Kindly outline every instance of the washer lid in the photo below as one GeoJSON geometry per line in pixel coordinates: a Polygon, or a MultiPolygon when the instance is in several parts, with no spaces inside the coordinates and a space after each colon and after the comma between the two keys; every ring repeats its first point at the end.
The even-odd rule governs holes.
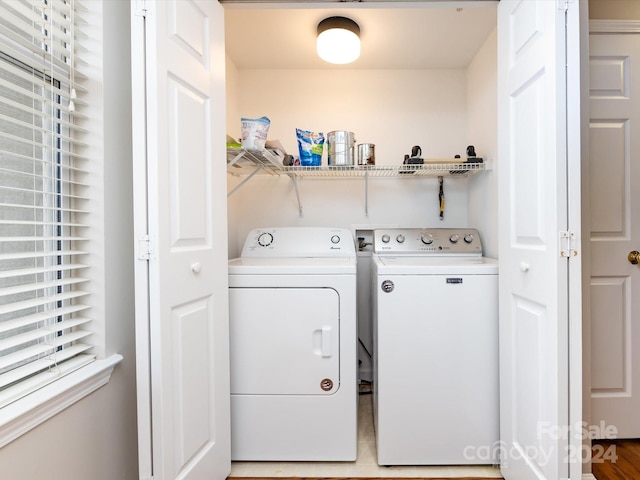
{"type": "Polygon", "coordinates": [[[421,275],[447,275],[451,274],[470,275],[489,275],[498,273],[498,263],[496,259],[485,257],[464,257],[460,256],[444,257],[412,256],[383,256],[373,255],[373,259],[375,263],[378,274],[421,275]]]}
{"type": "Polygon", "coordinates": [[[284,257],[280,258],[262,258],[240,257],[229,261],[229,274],[244,275],[268,275],[279,274],[303,275],[316,274],[322,275],[339,274],[348,274],[355,275],[356,271],[356,256],[351,257],[291,258],[284,257]]]}

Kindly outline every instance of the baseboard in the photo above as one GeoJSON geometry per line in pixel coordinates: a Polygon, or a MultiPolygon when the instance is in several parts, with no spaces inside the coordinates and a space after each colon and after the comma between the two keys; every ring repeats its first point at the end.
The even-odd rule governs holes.
{"type": "Polygon", "coordinates": [[[583,473],[582,476],[582,480],[597,480],[593,473],[583,473]]]}

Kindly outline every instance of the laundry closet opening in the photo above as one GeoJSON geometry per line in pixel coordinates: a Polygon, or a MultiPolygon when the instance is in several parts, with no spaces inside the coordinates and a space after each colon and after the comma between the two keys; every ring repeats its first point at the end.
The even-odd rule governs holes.
{"type": "MultiPolygon", "coordinates": [[[[419,146],[423,159],[467,159],[467,147],[473,144],[477,156],[483,159],[482,172],[457,175],[452,170],[440,175],[422,175],[302,177],[296,178],[264,168],[247,180],[248,175],[228,175],[228,212],[229,258],[238,258],[248,233],[255,228],[278,227],[331,227],[348,229],[358,243],[358,381],[367,386],[374,380],[371,356],[373,345],[370,275],[372,231],[385,227],[476,228],[481,234],[485,256],[498,257],[497,183],[496,10],[496,1],[452,2],[311,2],[283,3],[222,1],[225,11],[227,135],[235,142],[242,138],[241,118],[269,117],[268,141],[278,141],[285,153],[296,157],[299,153],[295,129],[317,132],[353,131],[356,144],[375,144],[375,167],[400,168],[414,146],[419,146]],[[316,55],[316,27],[323,18],[340,15],[354,20],[360,27],[361,57],[349,65],[331,65],[316,55]]],[[[359,423],[371,396],[361,395],[359,423]]],[[[359,439],[359,458],[363,447],[375,449],[375,444],[359,439]]],[[[234,464],[232,476],[244,476],[239,469],[251,466],[234,464]]],[[[489,467],[489,473],[499,477],[499,471],[489,467]]],[[[328,165],[326,148],[321,165],[328,165]]],[[[474,475],[468,469],[455,474],[474,475]]],[[[374,468],[375,453],[368,455],[374,468]]]]}

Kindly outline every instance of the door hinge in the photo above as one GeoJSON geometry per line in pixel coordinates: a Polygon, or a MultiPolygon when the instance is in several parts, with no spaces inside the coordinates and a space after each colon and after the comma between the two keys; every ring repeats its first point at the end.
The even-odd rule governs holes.
{"type": "Polygon", "coordinates": [[[138,260],[144,260],[149,261],[152,257],[152,248],[151,241],[149,235],[143,235],[138,238],[138,251],[137,256],[138,260]]]}
{"type": "Polygon", "coordinates": [[[134,0],[134,6],[133,11],[135,16],[137,16],[146,17],[147,13],[147,11],[146,0],[134,0]]]}
{"type": "Polygon", "coordinates": [[[578,256],[578,252],[575,247],[576,243],[576,236],[574,232],[566,231],[560,231],[560,256],[567,258],[578,256]]]}

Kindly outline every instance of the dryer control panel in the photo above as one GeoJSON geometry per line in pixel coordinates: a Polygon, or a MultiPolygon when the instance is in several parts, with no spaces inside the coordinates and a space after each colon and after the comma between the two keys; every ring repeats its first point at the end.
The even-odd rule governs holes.
{"type": "Polygon", "coordinates": [[[467,228],[387,228],[374,230],[373,247],[375,254],[398,254],[445,256],[455,255],[474,256],[482,256],[482,246],[480,236],[477,229],[467,228]]]}
{"type": "Polygon", "coordinates": [[[282,227],[280,228],[266,228],[252,230],[247,236],[241,256],[246,257],[267,257],[271,258],[280,257],[298,258],[305,257],[356,257],[354,237],[348,229],[315,227],[282,227]]]}

